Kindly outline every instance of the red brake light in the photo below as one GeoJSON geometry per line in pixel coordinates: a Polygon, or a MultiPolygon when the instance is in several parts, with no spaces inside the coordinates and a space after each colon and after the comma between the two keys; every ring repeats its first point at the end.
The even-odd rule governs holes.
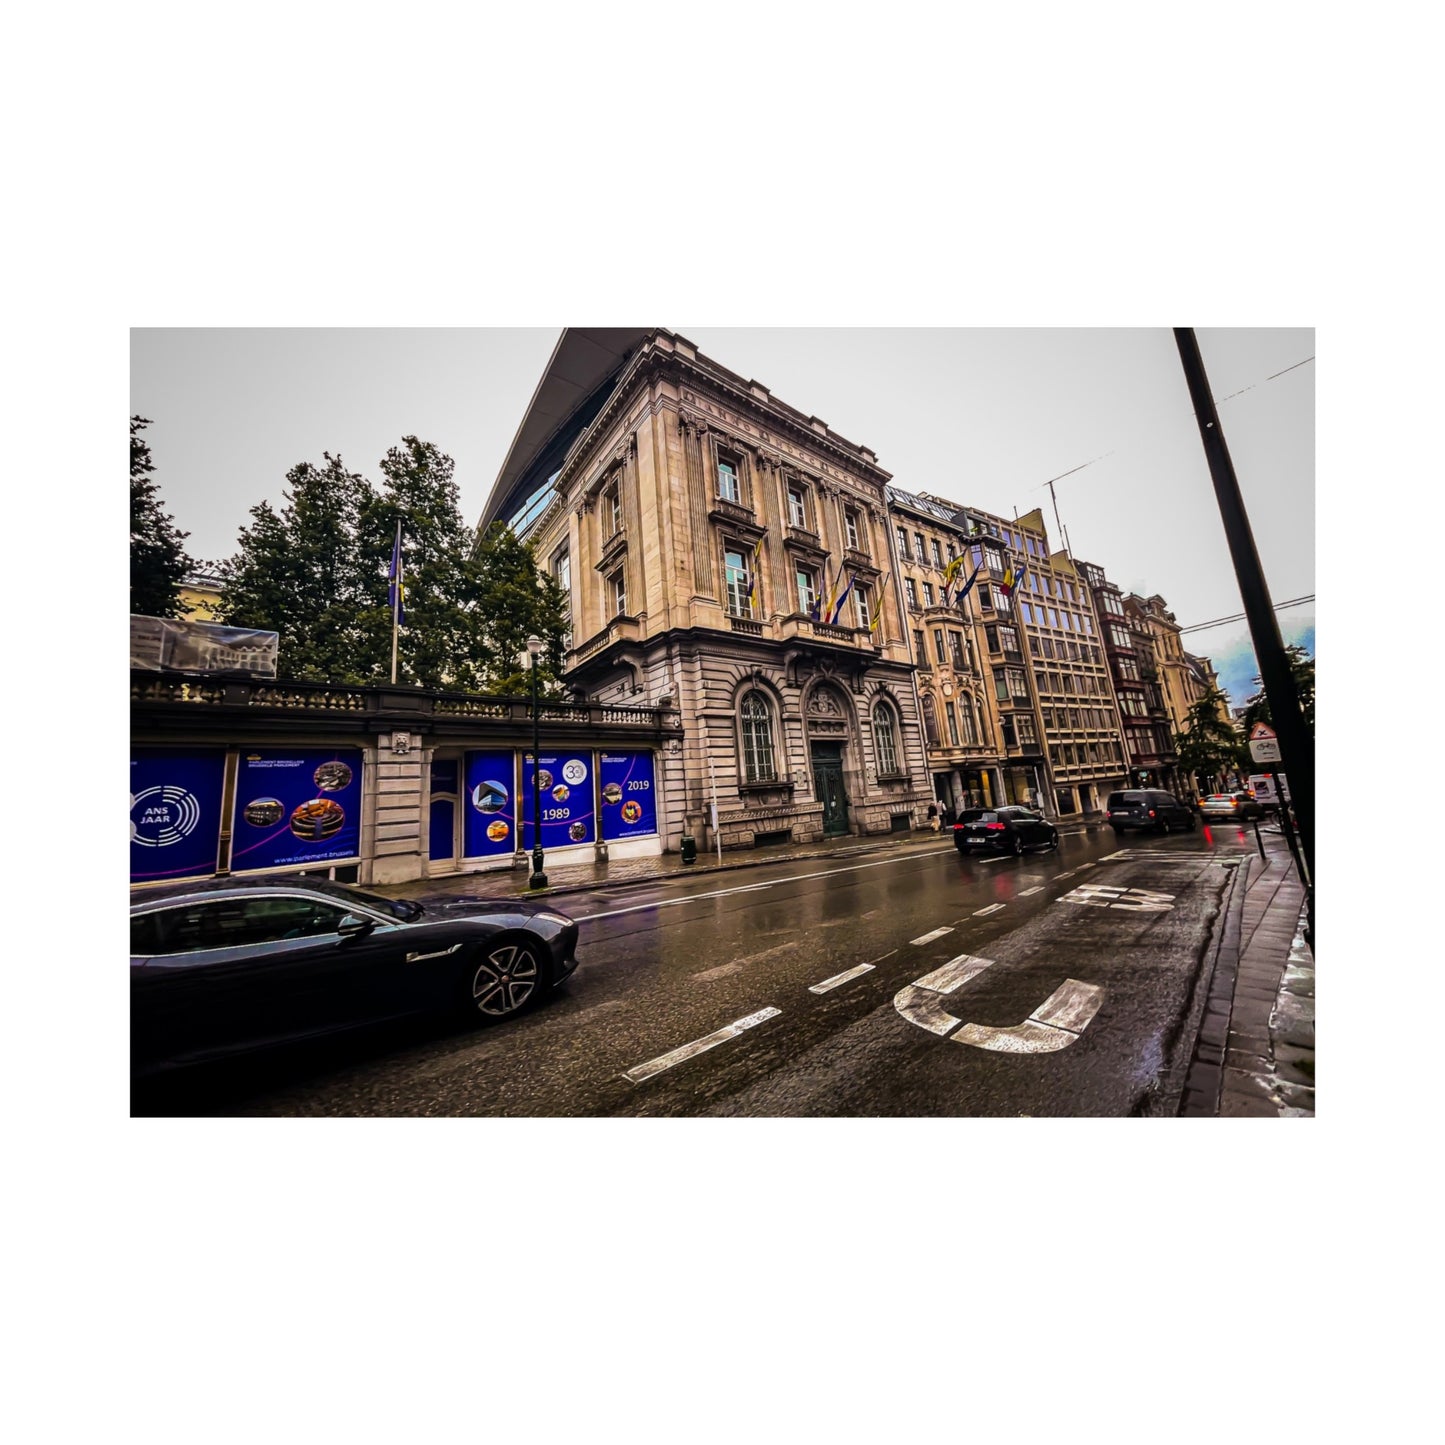
{"type": "Polygon", "coordinates": [[[1148,816],[1152,818],[1155,816],[1155,811],[1152,809],[1148,809],[1148,816]]]}
{"type": "Polygon", "coordinates": [[[987,830],[992,831],[1001,831],[1005,829],[1005,824],[997,822],[993,822],[984,825],[987,830]]]}

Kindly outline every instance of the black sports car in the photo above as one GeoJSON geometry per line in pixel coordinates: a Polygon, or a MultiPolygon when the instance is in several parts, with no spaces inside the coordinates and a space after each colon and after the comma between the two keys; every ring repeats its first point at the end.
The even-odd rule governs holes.
{"type": "Polygon", "coordinates": [[[1037,812],[1018,806],[1004,806],[994,809],[971,809],[963,811],[954,825],[953,833],[955,845],[961,854],[985,851],[991,849],[1017,856],[1029,847],[1058,848],[1058,831],[1037,812]]]}
{"type": "Polygon", "coordinates": [[[131,996],[132,1070],[134,1074],[361,1026],[408,1014],[453,1009],[481,1019],[503,1018],[518,1012],[576,968],[577,923],[541,902],[478,900],[426,904],[385,898],[321,879],[273,877],[177,885],[136,896],[131,907],[131,996]]]}

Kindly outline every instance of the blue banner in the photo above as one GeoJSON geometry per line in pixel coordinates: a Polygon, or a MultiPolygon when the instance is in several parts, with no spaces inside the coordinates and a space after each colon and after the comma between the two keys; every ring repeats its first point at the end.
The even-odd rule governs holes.
{"type": "MultiPolygon", "coordinates": [[[[594,786],[591,751],[584,754],[562,754],[542,757],[536,774],[540,789],[541,842],[545,850],[595,841],[594,786]]],[[[534,764],[529,752],[523,759],[521,799],[524,849],[529,852],[534,845],[532,817],[534,764]]]]}
{"type": "Polygon", "coordinates": [[[225,763],[224,749],[140,753],[131,759],[131,833],[130,862],[132,882],[168,880],[211,875],[216,871],[225,763]]]}
{"type": "Polygon", "coordinates": [[[600,754],[601,811],[603,839],[609,841],[657,833],[656,801],[653,756],[651,752],[600,754]]]}
{"type": "Polygon", "coordinates": [[[464,834],[464,856],[471,858],[509,854],[516,850],[515,756],[510,750],[466,753],[466,788],[464,834]]]}
{"type": "Polygon", "coordinates": [[[237,872],[288,866],[305,866],[357,857],[360,852],[360,822],[362,785],[360,749],[324,749],[266,750],[242,749],[237,780],[231,866],[237,872]]]}

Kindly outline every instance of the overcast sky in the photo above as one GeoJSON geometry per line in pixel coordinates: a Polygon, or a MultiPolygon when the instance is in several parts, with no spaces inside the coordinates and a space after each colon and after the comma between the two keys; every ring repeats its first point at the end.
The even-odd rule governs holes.
{"type": "MultiPolygon", "coordinates": [[[[1084,466],[1056,483],[1058,514],[1076,557],[1098,563],[1127,591],[1163,594],[1184,626],[1239,614],[1242,604],[1172,333],[1167,329],[714,329],[663,319],[723,366],[768,385],[777,397],[874,450],[897,484],[1010,516],[1042,506],[1052,545],[1061,546],[1047,481],[1084,466]]],[[[263,498],[281,504],[285,471],[328,450],[374,480],[384,451],[409,433],[434,442],[455,459],[465,519],[477,519],[558,334],[554,329],[137,330],[132,333],[131,410],[153,420],[147,432],[164,500],[199,560],[230,556],[250,508],[263,498]]],[[[1274,602],[1314,594],[1314,362],[1314,335],[1309,329],[1199,330],[1200,345],[1274,602]]],[[[1185,634],[1187,649],[1213,657],[1236,704],[1242,702],[1254,670],[1244,623],[1185,634]]],[[[1285,639],[1313,643],[1313,603],[1279,613],[1285,639]]]]}

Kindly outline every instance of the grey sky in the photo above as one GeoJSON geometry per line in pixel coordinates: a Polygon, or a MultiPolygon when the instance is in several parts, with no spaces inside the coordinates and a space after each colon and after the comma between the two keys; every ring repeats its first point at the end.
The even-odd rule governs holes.
{"type": "MultiPolygon", "coordinates": [[[[1060,545],[1046,481],[1096,458],[1102,459],[1056,484],[1059,514],[1076,556],[1102,565],[1124,589],[1163,594],[1185,626],[1243,610],[1172,334],[1158,329],[714,329],[663,319],[721,364],[769,386],[776,396],[874,450],[899,485],[1010,515],[1042,506],[1052,543],[1060,545]]],[[[286,469],[329,450],[373,479],[384,451],[409,433],[434,442],[455,459],[465,518],[477,519],[558,333],[548,329],[133,330],[130,410],[153,419],[148,433],[162,494],[196,557],[211,560],[231,554],[250,507],[263,498],[280,503],[286,469]]],[[[1200,344],[1273,598],[1277,602],[1314,593],[1314,374],[1312,329],[1199,329],[1200,344]]],[[[1185,635],[1186,647],[1214,658],[1237,704],[1253,670],[1243,623],[1185,635]]],[[[1314,641],[1312,604],[1279,614],[1286,640],[1314,641]]]]}

